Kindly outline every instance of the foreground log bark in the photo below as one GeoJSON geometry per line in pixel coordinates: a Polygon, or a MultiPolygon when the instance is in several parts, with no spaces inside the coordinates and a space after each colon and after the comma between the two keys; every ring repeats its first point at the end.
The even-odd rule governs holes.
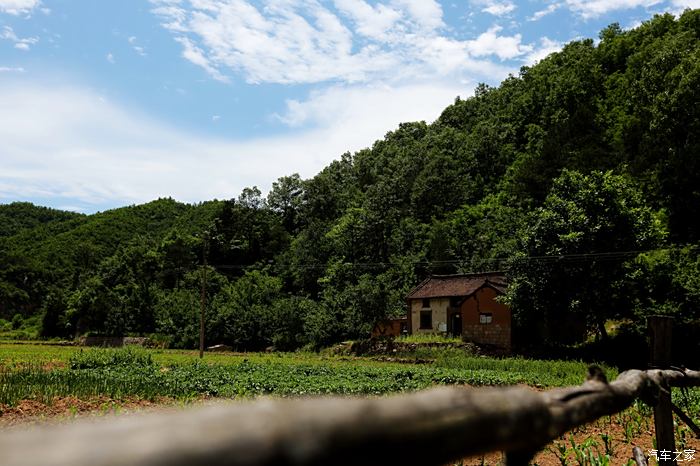
{"type": "Polygon", "coordinates": [[[4,465],[69,465],[73,466],[162,465],[367,465],[406,464],[441,465],[458,458],[494,451],[514,452],[508,456],[511,464],[527,462],[527,456],[518,452],[533,452],[572,428],[625,409],[638,397],[652,404],[658,399],[660,386],[700,386],[700,372],[687,370],[633,370],[622,373],[612,384],[594,375],[582,385],[539,393],[526,388],[484,388],[442,387],[414,394],[372,399],[323,398],[286,400],[264,399],[249,403],[231,403],[164,414],[150,414],[98,421],[84,420],[73,424],[7,432],[0,435],[0,462],[4,465]]]}
{"type": "Polygon", "coordinates": [[[640,447],[636,446],[633,449],[633,458],[637,466],[648,466],[647,458],[646,457],[640,447]]]}

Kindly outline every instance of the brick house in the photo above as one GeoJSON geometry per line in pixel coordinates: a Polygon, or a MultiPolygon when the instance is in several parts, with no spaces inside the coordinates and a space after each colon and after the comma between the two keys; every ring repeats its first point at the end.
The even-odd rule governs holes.
{"type": "Polygon", "coordinates": [[[454,275],[437,275],[427,278],[407,295],[408,309],[407,317],[409,333],[439,333],[460,336],[465,340],[484,345],[491,345],[505,351],[511,351],[511,314],[509,306],[495,299],[504,294],[507,286],[505,275],[501,272],[482,273],[454,275]]]}

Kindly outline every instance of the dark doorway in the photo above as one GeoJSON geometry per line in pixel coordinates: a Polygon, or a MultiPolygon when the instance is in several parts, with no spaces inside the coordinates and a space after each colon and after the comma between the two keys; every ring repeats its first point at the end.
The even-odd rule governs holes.
{"type": "Polygon", "coordinates": [[[461,313],[454,313],[451,318],[451,331],[453,336],[457,337],[462,335],[462,324],[461,313]]]}

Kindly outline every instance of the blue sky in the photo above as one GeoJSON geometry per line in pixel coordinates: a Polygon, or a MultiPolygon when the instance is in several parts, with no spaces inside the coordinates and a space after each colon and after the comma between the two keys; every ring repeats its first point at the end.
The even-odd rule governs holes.
{"type": "Polygon", "coordinates": [[[278,177],[296,173],[308,179],[343,152],[365,148],[404,121],[433,121],[456,96],[469,97],[479,81],[495,85],[524,65],[530,65],[571,40],[597,36],[600,30],[614,21],[629,29],[661,12],[681,13],[685,8],[700,8],[700,0],[530,0],[521,2],[495,0],[0,0],[0,204],[20,200],[70,210],[93,212],[168,196],[188,202],[237,197],[243,187],[257,185],[265,192],[278,177]]]}

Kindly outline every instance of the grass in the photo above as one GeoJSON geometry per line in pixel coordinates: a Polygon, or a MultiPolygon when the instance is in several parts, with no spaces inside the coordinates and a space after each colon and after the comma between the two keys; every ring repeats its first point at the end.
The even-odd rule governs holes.
{"type": "Polygon", "coordinates": [[[0,339],[7,340],[36,340],[38,337],[41,324],[41,320],[40,316],[34,316],[24,319],[18,315],[10,321],[0,318],[0,339]]]}
{"type": "MultiPolygon", "coordinates": [[[[419,346],[408,352],[399,351],[394,355],[400,358],[414,358],[433,361],[433,366],[458,370],[508,374],[509,378],[518,380],[518,382],[541,388],[573,385],[577,385],[583,382],[587,372],[588,364],[580,361],[545,360],[527,359],[520,357],[505,357],[501,358],[472,355],[465,352],[462,348],[452,347],[419,346]]],[[[600,364],[609,380],[615,379],[618,374],[617,370],[600,364]]]]}

